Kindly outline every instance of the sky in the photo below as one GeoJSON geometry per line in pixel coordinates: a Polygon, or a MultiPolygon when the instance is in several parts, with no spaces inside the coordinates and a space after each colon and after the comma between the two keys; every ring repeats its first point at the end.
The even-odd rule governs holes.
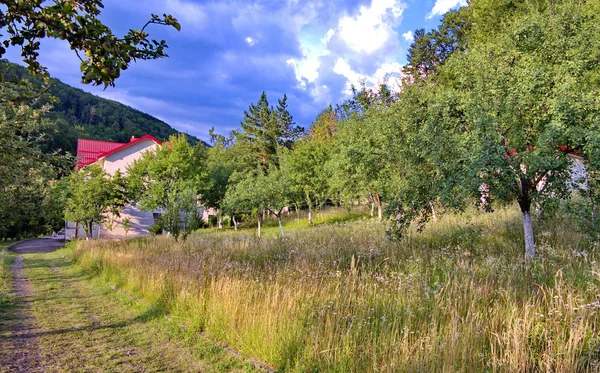
{"type": "MultiPolygon", "coordinates": [[[[169,58],[152,61],[139,61],[122,73],[114,88],[95,87],[81,84],[78,59],[65,42],[54,40],[43,41],[40,61],[48,68],[51,75],[70,85],[119,102],[155,116],[180,131],[207,140],[209,128],[215,127],[217,133],[226,134],[238,127],[248,106],[258,100],[262,91],[266,91],[270,104],[274,104],[286,93],[290,111],[298,125],[308,127],[322,109],[348,99],[351,85],[364,81],[369,87],[384,82],[397,89],[397,81],[415,30],[420,28],[431,29],[439,24],[441,16],[449,10],[466,5],[466,0],[231,0],[224,1],[179,0],[105,0],[101,18],[118,36],[144,25],[152,13],[173,15],[181,23],[181,32],[166,26],[154,26],[147,29],[152,38],[167,41],[169,58]]],[[[6,56],[10,61],[19,62],[18,50],[9,50],[6,56]]]]}

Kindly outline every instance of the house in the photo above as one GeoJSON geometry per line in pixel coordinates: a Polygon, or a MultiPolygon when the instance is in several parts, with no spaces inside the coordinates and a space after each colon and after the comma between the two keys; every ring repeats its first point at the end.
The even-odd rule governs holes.
{"type": "MultiPolygon", "coordinates": [[[[145,153],[156,149],[163,144],[151,135],[146,135],[139,138],[132,137],[131,141],[127,143],[108,142],[95,140],[79,139],[77,149],[77,169],[94,164],[98,165],[111,176],[118,170],[124,174],[128,173],[126,168],[145,153]]],[[[135,206],[127,206],[120,215],[113,220],[111,224],[95,225],[91,234],[91,238],[116,238],[135,237],[149,235],[148,229],[160,218],[160,211],[144,211],[135,206]],[[125,218],[129,219],[130,231],[126,232],[122,225],[125,218]]],[[[67,240],[85,236],[85,230],[75,222],[66,222],[65,236],[67,240]]]]}

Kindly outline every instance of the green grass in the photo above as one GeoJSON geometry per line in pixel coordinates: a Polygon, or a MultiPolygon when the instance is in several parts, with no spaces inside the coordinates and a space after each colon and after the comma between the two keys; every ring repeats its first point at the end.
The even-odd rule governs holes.
{"type": "Polygon", "coordinates": [[[474,212],[449,216],[429,225],[422,233],[411,231],[399,242],[388,240],[381,224],[369,219],[298,229],[283,240],[275,236],[259,239],[250,231],[200,233],[181,243],[160,236],[123,242],[96,241],[82,242],[75,250],[75,258],[83,268],[142,297],[167,318],[180,321],[190,335],[202,334],[232,346],[245,356],[256,358],[284,372],[512,371],[574,372],[599,370],[600,326],[597,298],[600,289],[598,253],[588,238],[576,232],[572,222],[566,216],[536,223],[536,236],[540,259],[525,263],[521,222],[516,207],[489,214],[474,212]]]}
{"type": "MultiPolygon", "coordinates": [[[[323,225],[350,222],[369,218],[369,212],[366,206],[350,209],[326,207],[314,214],[312,226],[308,222],[308,213],[305,211],[291,212],[288,214],[284,214],[283,219],[284,230],[286,234],[300,232],[316,228],[323,225]]],[[[264,237],[279,237],[281,234],[278,222],[274,217],[268,216],[266,220],[262,222],[261,233],[264,237]]],[[[245,222],[241,223],[238,228],[238,232],[245,232],[251,234],[256,234],[257,226],[257,222],[255,218],[247,218],[245,222]]],[[[234,227],[226,227],[222,229],[214,228],[198,230],[197,234],[203,234],[221,232],[235,232],[234,227]]]]}
{"type": "MultiPolygon", "coordinates": [[[[65,372],[82,371],[89,372],[157,372],[161,371],[178,372],[251,372],[256,370],[253,366],[232,355],[222,347],[199,335],[189,333],[183,321],[166,316],[147,302],[138,300],[121,291],[116,292],[107,282],[98,278],[92,279],[69,259],[73,249],[69,248],[46,254],[23,254],[24,275],[29,279],[31,296],[26,299],[13,299],[10,310],[12,314],[4,322],[0,322],[0,347],[8,354],[22,354],[23,345],[13,344],[8,336],[24,331],[16,326],[21,322],[29,323],[25,332],[37,337],[27,337],[26,347],[40,351],[35,355],[42,371],[65,372]],[[22,313],[14,314],[16,304],[34,317],[24,321],[22,313]]],[[[0,296],[12,291],[12,274],[10,268],[16,255],[0,251],[0,262],[2,270],[0,278],[0,296]]]]}
{"type": "Polygon", "coordinates": [[[19,241],[17,240],[0,240],[0,250],[6,249],[7,248],[13,244],[19,241]]]}
{"type": "Polygon", "coordinates": [[[15,258],[13,254],[3,249],[0,249],[0,318],[8,317],[8,315],[14,303],[14,298],[12,294],[13,284],[11,268],[15,258]]]}

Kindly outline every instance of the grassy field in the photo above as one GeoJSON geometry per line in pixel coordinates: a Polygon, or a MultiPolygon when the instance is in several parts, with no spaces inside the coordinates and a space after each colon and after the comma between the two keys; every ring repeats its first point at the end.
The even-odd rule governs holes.
{"type": "Polygon", "coordinates": [[[388,240],[381,224],[368,219],[335,224],[325,224],[309,229],[299,227],[284,240],[274,236],[257,240],[252,231],[199,233],[182,243],[159,237],[120,242],[97,241],[81,242],[73,252],[77,263],[88,271],[142,297],[167,319],[176,320],[183,336],[206,335],[231,346],[246,356],[260,360],[281,371],[292,372],[505,371],[579,372],[600,370],[599,266],[596,249],[565,217],[536,223],[539,260],[524,262],[522,227],[517,209],[505,209],[492,214],[471,213],[446,217],[429,225],[422,233],[410,232],[400,243],[388,240]]]}

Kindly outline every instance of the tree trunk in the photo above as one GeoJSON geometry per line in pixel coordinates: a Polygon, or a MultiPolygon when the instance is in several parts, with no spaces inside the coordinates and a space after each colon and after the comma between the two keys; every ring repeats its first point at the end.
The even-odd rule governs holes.
{"type": "Polygon", "coordinates": [[[313,209],[309,208],[308,217],[308,221],[309,225],[313,225],[313,221],[312,210],[313,209]]]}
{"type": "Polygon", "coordinates": [[[432,215],[432,219],[435,223],[437,221],[437,217],[436,212],[434,206],[432,202],[429,203],[432,215]]]}
{"type": "Polygon", "coordinates": [[[373,202],[372,201],[371,206],[370,215],[372,219],[374,216],[375,203],[373,202]]]}
{"type": "Polygon", "coordinates": [[[282,223],[281,212],[277,215],[280,230],[281,232],[282,238],[286,237],[285,236],[285,235],[282,223]]]}
{"type": "Polygon", "coordinates": [[[381,197],[378,195],[374,195],[374,201],[372,201],[376,204],[378,212],[378,221],[382,221],[383,219],[383,213],[381,197]]]}
{"type": "Polygon", "coordinates": [[[234,215],[232,215],[232,221],[234,225],[234,230],[237,231],[238,229],[238,225],[234,215]]]}
{"type": "Polygon", "coordinates": [[[258,221],[258,236],[260,239],[261,235],[261,217],[259,214],[258,221]]]}
{"type": "Polygon", "coordinates": [[[222,229],[223,227],[222,220],[222,216],[220,216],[218,222],[218,229],[222,229]]]}
{"type": "Polygon", "coordinates": [[[530,185],[529,180],[522,178],[520,181],[520,186],[521,192],[519,196],[518,201],[522,214],[522,219],[524,232],[525,248],[525,257],[527,261],[536,257],[535,242],[534,240],[533,225],[531,213],[531,201],[529,197],[529,187],[530,185]]]}
{"type": "Polygon", "coordinates": [[[76,222],[75,227],[75,240],[79,239],[78,238],[78,232],[79,226],[79,222],[76,222]]]}
{"type": "Polygon", "coordinates": [[[524,231],[526,251],[526,256],[525,254],[527,260],[535,258],[536,254],[535,246],[533,229],[532,218],[530,211],[522,212],[522,216],[524,231]]]}

